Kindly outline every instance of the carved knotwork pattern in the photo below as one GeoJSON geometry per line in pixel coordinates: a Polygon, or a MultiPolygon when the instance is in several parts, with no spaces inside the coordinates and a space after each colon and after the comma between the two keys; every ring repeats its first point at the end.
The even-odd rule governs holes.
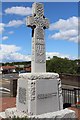
{"type": "Polygon", "coordinates": [[[41,17],[41,15],[42,17],[44,13],[44,9],[42,4],[38,3],[34,4],[33,5],[33,14],[36,14],[41,17]]]}
{"type": "Polygon", "coordinates": [[[23,104],[26,104],[26,89],[25,88],[19,87],[19,102],[23,104]]]}
{"type": "Polygon", "coordinates": [[[42,28],[38,27],[35,29],[35,38],[38,39],[35,41],[38,42],[40,41],[36,41],[40,39],[42,39],[44,40],[44,30],[42,28]]]}
{"type": "Polygon", "coordinates": [[[43,5],[38,3],[39,4],[34,4],[33,7],[33,16],[28,16],[27,19],[27,25],[30,27],[37,26],[35,27],[40,27],[45,28],[43,27],[48,28],[49,27],[49,23],[48,19],[47,19],[43,17],[44,15],[43,5]]]}
{"type": "Polygon", "coordinates": [[[35,82],[32,81],[31,84],[31,101],[35,100],[35,82]]]}
{"type": "Polygon", "coordinates": [[[62,91],[61,80],[59,80],[58,83],[58,87],[59,97],[63,96],[62,95],[62,91]]]}
{"type": "Polygon", "coordinates": [[[45,55],[43,54],[41,56],[40,54],[36,60],[36,63],[45,63],[45,55]]]}

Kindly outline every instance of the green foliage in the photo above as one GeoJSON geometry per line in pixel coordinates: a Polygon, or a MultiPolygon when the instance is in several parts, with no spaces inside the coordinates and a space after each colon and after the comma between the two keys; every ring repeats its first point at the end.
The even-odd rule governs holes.
{"type": "Polygon", "coordinates": [[[54,56],[53,58],[47,61],[46,68],[47,68],[47,72],[54,72],[59,73],[72,74],[80,74],[80,69],[79,64],[76,63],[79,63],[80,60],[70,60],[66,58],[61,58],[54,56]]]}
{"type": "Polygon", "coordinates": [[[15,66],[13,65],[26,65],[32,63],[30,61],[26,61],[24,62],[16,62],[6,63],[2,63],[3,67],[5,65],[15,66]]]}

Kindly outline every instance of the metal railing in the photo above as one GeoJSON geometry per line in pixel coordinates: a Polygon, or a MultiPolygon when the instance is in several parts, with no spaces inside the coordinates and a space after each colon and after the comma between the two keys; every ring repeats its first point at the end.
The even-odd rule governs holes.
{"type": "Polygon", "coordinates": [[[68,89],[62,88],[63,99],[63,103],[70,103],[72,105],[78,103],[76,102],[80,102],[80,89],[75,89],[77,88],[72,89],[68,89]]]}

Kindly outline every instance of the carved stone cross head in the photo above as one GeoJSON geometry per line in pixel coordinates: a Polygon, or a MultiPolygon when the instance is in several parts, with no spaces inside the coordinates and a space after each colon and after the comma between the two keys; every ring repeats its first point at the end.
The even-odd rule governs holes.
{"type": "Polygon", "coordinates": [[[28,16],[27,19],[27,26],[32,28],[33,29],[37,27],[40,27],[44,29],[49,28],[49,23],[48,19],[44,17],[44,11],[43,4],[39,3],[34,3],[32,7],[32,16],[28,16]]]}

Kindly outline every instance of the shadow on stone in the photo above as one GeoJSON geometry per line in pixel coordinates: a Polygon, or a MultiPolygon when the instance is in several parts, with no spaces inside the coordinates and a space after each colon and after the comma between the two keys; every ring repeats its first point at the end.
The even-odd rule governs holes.
{"type": "Polygon", "coordinates": [[[64,103],[63,105],[63,109],[70,107],[71,107],[71,103],[64,103]]]}

